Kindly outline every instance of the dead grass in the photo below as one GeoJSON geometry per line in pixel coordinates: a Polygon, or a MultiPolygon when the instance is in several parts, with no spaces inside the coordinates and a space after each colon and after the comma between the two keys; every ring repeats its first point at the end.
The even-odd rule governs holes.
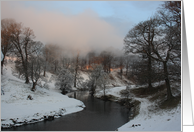
{"type": "Polygon", "coordinates": [[[160,85],[160,86],[152,88],[144,87],[136,88],[131,90],[132,93],[137,97],[143,98],[144,97],[148,97],[149,96],[157,93],[164,90],[165,89],[165,85],[160,85]]]}
{"type": "Polygon", "coordinates": [[[159,104],[159,108],[164,109],[171,109],[175,107],[177,107],[177,105],[181,103],[181,95],[177,95],[179,96],[176,96],[169,100],[165,100],[160,102],[159,104]]]}
{"type": "Polygon", "coordinates": [[[164,89],[164,90],[159,92],[155,94],[149,98],[148,98],[150,102],[153,102],[157,100],[164,100],[167,94],[166,93],[166,89],[164,89]]]}
{"type": "Polygon", "coordinates": [[[109,76],[111,80],[115,80],[112,74],[109,74],[109,76]]]}
{"type": "Polygon", "coordinates": [[[177,107],[177,105],[181,103],[181,95],[180,91],[179,91],[173,87],[171,88],[173,93],[174,93],[174,97],[172,99],[168,100],[167,99],[167,90],[165,89],[159,92],[148,98],[149,100],[149,101],[153,102],[157,102],[155,103],[158,108],[163,109],[167,109],[165,110],[171,109],[177,107]]]}
{"type": "Polygon", "coordinates": [[[128,80],[134,84],[136,84],[137,83],[135,78],[131,77],[128,77],[125,73],[123,76],[128,80]]]}
{"type": "Polygon", "coordinates": [[[166,84],[162,85],[161,85],[157,87],[149,89],[146,87],[136,88],[138,89],[132,89],[131,91],[136,97],[145,98],[143,97],[148,97],[148,100],[151,102],[155,102],[155,106],[152,107],[156,107],[152,109],[155,110],[158,108],[161,109],[167,109],[165,110],[171,109],[177,107],[177,105],[181,103],[181,94],[177,89],[173,87],[171,88],[173,93],[175,93],[173,98],[169,100],[167,100],[167,91],[165,85],[166,84]]]}
{"type": "Polygon", "coordinates": [[[116,74],[116,78],[123,84],[128,85],[129,84],[128,81],[131,81],[127,78],[126,77],[123,73],[122,78],[121,77],[120,72],[117,72],[116,74]]]}

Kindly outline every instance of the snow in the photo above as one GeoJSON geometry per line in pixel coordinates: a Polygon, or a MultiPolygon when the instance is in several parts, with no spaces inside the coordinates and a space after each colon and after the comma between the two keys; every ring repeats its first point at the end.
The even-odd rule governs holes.
{"type": "Polygon", "coordinates": [[[82,81],[85,81],[89,79],[89,75],[87,73],[83,72],[81,72],[81,76],[85,79],[82,81]]]}
{"type": "MultiPolygon", "coordinates": [[[[168,110],[152,110],[153,107],[154,109],[154,102],[150,102],[147,98],[141,98],[135,97],[133,94],[133,100],[136,100],[141,102],[140,107],[139,114],[129,121],[129,122],[118,128],[118,131],[181,131],[182,122],[181,121],[181,104],[180,104],[175,108],[168,110]]],[[[119,87],[109,88],[106,93],[106,95],[112,95],[116,97],[118,98],[114,101],[117,101],[117,99],[122,98],[120,94],[119,95],[120,91],[126,89],[126,86],[123,86],[119,87]]],[[[99,91],[94,95],[97,97],[99,97],[103,95],[103,90],[99,91]]],[[[154,83],[153,86],[156,86],[160,84],[163,84],[163,82],[159,83],[154,83]]],[[[130,89],[133,89],[137,87],[138,86],[132,85],[131,85],[130,89]]]]}
{"type": "Polygon", "coordinates": [[[125,83],[129,84],[133,84],[133,82],[129,81],[131,80],[126,79],[124,75],[123,75],[121,80],[119,76],[118,78],[118,72],[121,70],[117,69],[112,69],[111,75],[113,76],[114,80],[112,81],[112,85],[113,84],[117,86],[122,86],[127,84],[125,83]]]}
{"type": "Polygon", "coordinates": [[[135,98],[141,102],[139,115],[124,125],[117,129],[120,131],[181,131],[181,108],[179,105],[178,107],[168,111],[158,111],[152,112],[148,111],[148,108],[153,105],[146,99],[135,98]],[[134,126],[132,125],[137,125],[137,126],[132,127],[134,126]],[[139,124],[141,125],[139,127],[138,123],[139,124]]]}
{"type": "Polygon", "coordinates": [[[161,112],[157,112],[157,114],[153,113],[151,114],[145,113],[148,111],[142,111],[142,109],[147,109],[143,107],[140,112],[141,114],[137,117],[119,128],[117,129],[120,131],[181,131],[181,114],[180,107],[176,109],[170,110],[172,111],[161,112]],[[133,125],[137,125],[137,126],[132,127],[133,125]],[[139,127],[138,123],[139,124],[141,125],[139,127]],[[143,114],[141,113],[144,112],[143,114]]]}
{"type": "MultiPolygon", "coordinates": [[[[27,123],[33,123],[38,121],[42,121],[46,118],[44,117],[53,116],[56,118],[60,117],[60,116],[83,110],[84,104],[80,101],[61,94],[60,95],[60,91],[55,88],[55,82],[53,79],[53,74],[47,72],[46,77],[48,88],[37,87],[37,89],[34,93],[30,90],[31,86],[24,83],[24,81],[12,75],[12,71],[14,70],[14,67],[11,63],[4,68],[4,75],[1,76],[1,86],[5,93],[5,95],[1,95],[1,127],[18,126],[27,123]],[[28,95],[32,96],[33,100],[27,100],[28,95]]],[[[129,122],[118,128],[118,131],[181,131],[182,122],[181,121],[181,103],[175,108],[168,110],[152,110],[155,102],[150,102],[148,98],[140,98],[133,96],[133,100],[137,100],[141,102],[140,107],[139,114],[129,121],[129,122]]],[[[128,80],[123,76],[123,79],[126,80],[125,82],[118,78],[116,69],[115,71],[111,72],[114,78],[110,85],[114,84],[118,87],[109,87],[106,91],[106,95],[113,95],[118,99],[122,98],[119,91],[126,89],[126,81],[130,84],[130,90],[138,87],[128,80]]],[[[94,96],[99,97],[103,95],[103,90],[98,89],[96,95],[94,96]]],[[[84,80],[88,79],[88,74],[83,72],[81,76],[85,79],[84,80]]],[[[162,85],[164,82],[157,83],[153,83],[153,86],[162,85]]],[[[44,85],[45,81],[41,80],[41,84],[44,85]]]]}
{"type": "MultiPolygon", "coordinates": [[[[120,91],[126,89],[126,86],[121,86],[123,87],[116,87],[109,89],[106,90],[106,95],[112,95],[116,97],[120,97],[120,91]]],[[[94,95],[97,97],[99,97],[103,95],[103,91],[101,90],[94,95]]]]}
{"type": "MultiPolygon", "coordinates": [[[[22,80],[12,75],[12,70],[13,64],[8,64],[4,69],[4,75],[1,76],[1,86],[4,91],[5,95],[1,95],[1,126],[4,127],[9,127],[13,125],[16,126],[21,125],[27,123],[33,123],[38,121],[42,121],[49,116],[53,116],[56,118],[60,117],[60,116],[76,112],[83,110],[84,104],[80,101],[61,94],[58,90],[55,89],[54,85],[55,81],[48,82],[48,84],[49,88],[47,89],[37,86],[37,90],[34,92],[30,91],[31,85],[27,84],[24,83],[24,80],[22,80]],[[32,96],[33,100],[29,100],[27,99],[28,95],[32,96]]],[[[47,73],[48,81],[52,74],[48,73],[47,73]]]]}

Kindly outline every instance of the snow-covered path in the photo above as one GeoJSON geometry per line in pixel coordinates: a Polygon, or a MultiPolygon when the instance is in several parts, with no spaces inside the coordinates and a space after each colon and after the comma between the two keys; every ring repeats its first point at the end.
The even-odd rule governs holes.
{"type": "Polygon", "coordinates": [[[181,131],[181,106],[178,106],[178,107],[171,110],[154,110],[154,103],[150,102],[147,98],[140,98],[134,97],[134,99],[139,101],[141,102],[140,107],[139,114],[133,119],[124,125],[117,129],[120,131],[181,131]]]}
{"type": "MultiPolygon", "coordinates": [[[[130,120],[129,122],[122,126],[118,128],[118,131],[181,131],[181,125],[182,127],[181,118],[181,107],[180,103],[179,106],[173,109],[169,110],[154,110],[155,105],[154,102],[150,102],[147,98],[140,98],[133,96],[133,100],[136,100],[142,103],[140,105],[139,113],[135,118],[130,120]]],[[[107,90],[107,95],[112,95],[118,98],[121,98],[120,91],[127,88],[125,87],[127,86],[123,86],[121,87],[115,87],[107,90]]],[[[99,91],[95,96],[99,97],[103,95],[103,91],[99,91]]],[[[135,86],[136,85],[131,85],[131,88],[134,88],[135,86]]]]}
{"type": "Polygon", "coordinates": [[[138,99],[141,103],[140,108],[139,115],[124,125],[117,129],[120,131],[181,131],[181,110],[180,106],[169,111],[159,111],[151,112],[147,109],[150,109],[152,105],[146,99],[142,99],[136,98],[137,101],[138,99]]]}

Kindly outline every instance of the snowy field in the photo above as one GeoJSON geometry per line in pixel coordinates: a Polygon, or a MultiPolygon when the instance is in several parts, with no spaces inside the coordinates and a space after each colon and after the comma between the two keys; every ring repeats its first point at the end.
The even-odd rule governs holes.
{"type": "MultiPolygon", "coordinates": [[[[1,127],[5,128],[7,127],[14,126],[18,126],[24,124],[33,123],[38,121],[42,121],[46,118],[47,120],[49,116],[57,118],[63,115],[64,115],[76,112],[83,110],[84,104],[80,101],[61,94],[58,90],[55,89],[54,85],[54,81],[51,81],[46,84],[48,84],[48,88],[42,88],[38,86],[36,88],[38,89],[34,92],[31,91],[31,86],[27,84],[24,84],[24,81],[19,79],[16,77],[12,75],[12,69],[13,65],[9,64],[4,69],[4,75],[1,76],[1,86],[4,92],[4,95],[1,95],[1,127]],[[34,99],[32,100],[28,100],[27,98],[29,94],[34,99]]],[[[49,80],[51,76],[51,74],[47,74],[48,80],[49,80]]],[[[41,83],[46,83],[42,81],[41,83]]]]}

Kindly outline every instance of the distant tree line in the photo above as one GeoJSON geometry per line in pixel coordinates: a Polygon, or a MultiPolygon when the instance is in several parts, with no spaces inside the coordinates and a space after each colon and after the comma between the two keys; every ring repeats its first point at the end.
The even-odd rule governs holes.
{"type": "MultiPolygon", "coordinates": [[[[45,44],[39,41],[35,41],[35,35],[32,29],[28,27],[24,27],[22,23],[19,23],[12,19],[1,19],[1,46],[2,52],[4,56],[11,56],[15,58],[15,68],[19,75],[19,77],[25,80],[25,83],[32,83],[32,87],[31,90],[34,91],[36,90],[36,86],[38,82],[41,77],[45,77],[47,72],[50,72],[57,75],[57,80],[56,87],[59,87],[65,94],[71,86],[78,87],[82,87],[83,83],[83,77],[81,77],[81,71],[99,71],[94,69],[100,66],[99,77],[95,78],[93,75],[97,73],[91,73],[90,81],[88,81],[88,86],[92,83],[91,88],[94,93],[96,86],[105,87],[106,82],[103,82],[108,79],[107,75],[110,73],[113,68],[118,68],[123,69],[124,65],[123,60],[121,66],[120,56],[116,56],[112,51],[105,51],[105,50],[100,53],[93,51],[89,52],[86,56],[80,56],[79,51],[75,52],[73,57],[68,55],[69,54],[64,54],[64,48],[56,44],[49,43],[45,44]],[[104,85],[100,86],[99,81],[104,85]],[[67,83],[67,82],[68,79],[72,80],[67,83]],[[64,77],[65,79],[61,79],[64,77]]],[[[1,62],[2,73],[3,75],[3,67],[5,64],[5,57],[1,62]]]]}

